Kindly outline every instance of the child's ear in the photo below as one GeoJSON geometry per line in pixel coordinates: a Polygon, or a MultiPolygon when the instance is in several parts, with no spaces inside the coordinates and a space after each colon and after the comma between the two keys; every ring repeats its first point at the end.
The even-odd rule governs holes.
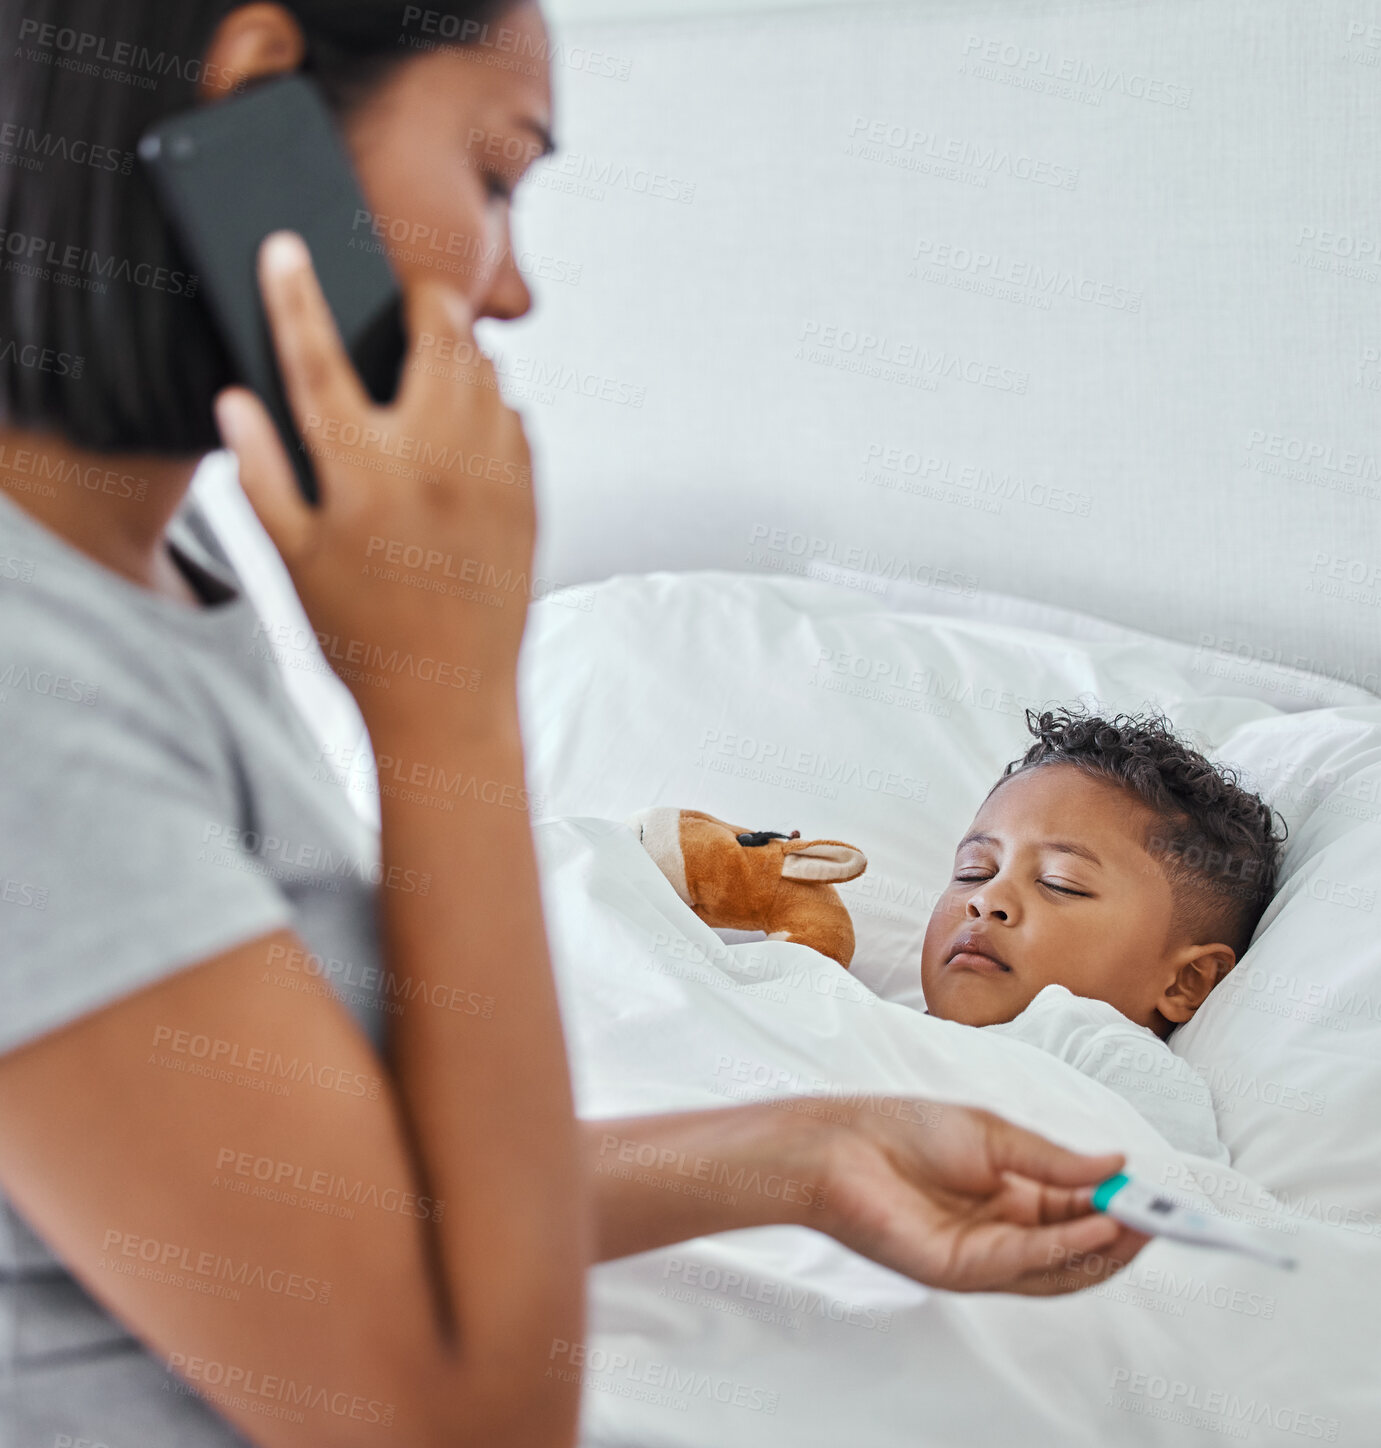
{"type": "Polygon", "coordinates": [[[1177,957],[1175,974],[1155,1007],[1165,1019],[1175,1024],[1187,1022],[1195,1013],[1214,986],[1228,974],[1237,962],[1233,948],[1221,943],[1189,947],[1177,957]]]}

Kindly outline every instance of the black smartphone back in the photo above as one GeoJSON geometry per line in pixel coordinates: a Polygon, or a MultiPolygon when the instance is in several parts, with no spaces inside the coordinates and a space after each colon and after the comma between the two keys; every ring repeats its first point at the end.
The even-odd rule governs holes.
{"type": "Polygon", "coordinates": [[[198,107],[156,125],[141,139],[139,151],[164,211],[198,273],[205,296],[242,381],[263,399],[280,432],[308,501],[317,502],[318,489],[309,458],[297,434],[283,389],[257,279],[257,252],[264,237],[285,228],[302,234],[346,347],[368,392],[380,404],[393,400],[407,346],[400,290],[334,121],[313,82],[300,75],[263,82],[242,96],[198,107]]]}

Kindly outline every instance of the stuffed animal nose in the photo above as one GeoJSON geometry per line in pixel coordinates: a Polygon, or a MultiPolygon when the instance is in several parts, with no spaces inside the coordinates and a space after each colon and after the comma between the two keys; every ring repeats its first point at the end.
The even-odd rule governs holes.
{"type": "Polygon", "coordinates": [[[800,830],[794,830],[789,835],[778,832],[761,832],[740,834],[736,836],[737,842],[746,847],[758,847],[766,845],[771,839],[795,839],[800,838],[800,830]]]}

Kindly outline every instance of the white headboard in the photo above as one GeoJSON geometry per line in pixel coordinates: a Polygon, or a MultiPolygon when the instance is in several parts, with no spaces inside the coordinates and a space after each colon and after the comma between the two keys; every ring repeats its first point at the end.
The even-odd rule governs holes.
{"type": "Polygon", "coordinates": [[[942,594],[979,589],[1016,594],[1221,650],[1227,670],[1258,654],[1381,689],[1381,5],[1362,0],[1306,6],[1248,0],[1016,0],[843,5],[672,20],[562,21],[582,0],[565,0],[555,22],[560,153],[527,187],[516,225],[540,301],[531,320],[486,334],[540,451],[545,579],[574,584],[632,569],[723,567],[805,571],[824,559],[871,578],[913,577],[942,594]]]}

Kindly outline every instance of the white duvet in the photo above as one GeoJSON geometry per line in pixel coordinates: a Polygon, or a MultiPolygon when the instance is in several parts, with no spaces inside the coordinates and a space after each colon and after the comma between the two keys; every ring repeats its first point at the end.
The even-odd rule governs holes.
{"type": "Polygon", "coordinates": [[[1275,1224],[1302,1263],[1293,1275],[1239,1257],[1156,1242],[1113,1282],[1058,1301],[931,1293],[803,1229],[767,1229],[698,1240],[594,1271],[591,1337],[584,1360],[554,1345],[552,1370],[582,1373],[585,1445],[676,1448],[1148,1444],[1381,1442],[1376,1346],[1381,1340],[1381,1143],[1372,1125],[1381,1069],[1381,956],[1373,909],[1381,873],[1381,707],[1345,697],[1305,715],[1233,695],[1185,649],[1126,639],[1083,642],[1011,627],[908,614],[821,584],[704,575],[619,580],[537,608],[524,666],[532,781],[550,816],[537,828],[546,903],[582,1114],[595,1117],[803,1094],[912,1094],[985,1106],[1078,1149],[1125,1149],[1135,1173],[1202,1194],[1234,1216],[1275,1224]],[[1216,994],[1174,1044],[1209,1080],[1235,1170],[1176,1153],[1120,1096],[1023,1042],[925,1017],[914,982],[914,947],[958,834],[999,767],[1024,747],[1020,719],[991,689],[1020,701],[1091,694],[1108,707],[1162,706],[1275,798],[1293,826],[1282,891],[1240,967],[1236,996],[1216,994]],[[620,820],[635,808],[674,804],[859,843],[888,892],[851,894],[861,948],[854,973],[786,942],[726,942],[685,907],[620,820]],[[891,698],[819,687],[819,655],[833,649],[893,678],[891,698]],[[729,733],[772,746],[774,768],[716,768],[717,740],[729,733]],[[926,713],[924,671],[946,680],[952,708],[926,713]],[[833,795],[818,790],[820,758],[835,775],[833,795]]]}

